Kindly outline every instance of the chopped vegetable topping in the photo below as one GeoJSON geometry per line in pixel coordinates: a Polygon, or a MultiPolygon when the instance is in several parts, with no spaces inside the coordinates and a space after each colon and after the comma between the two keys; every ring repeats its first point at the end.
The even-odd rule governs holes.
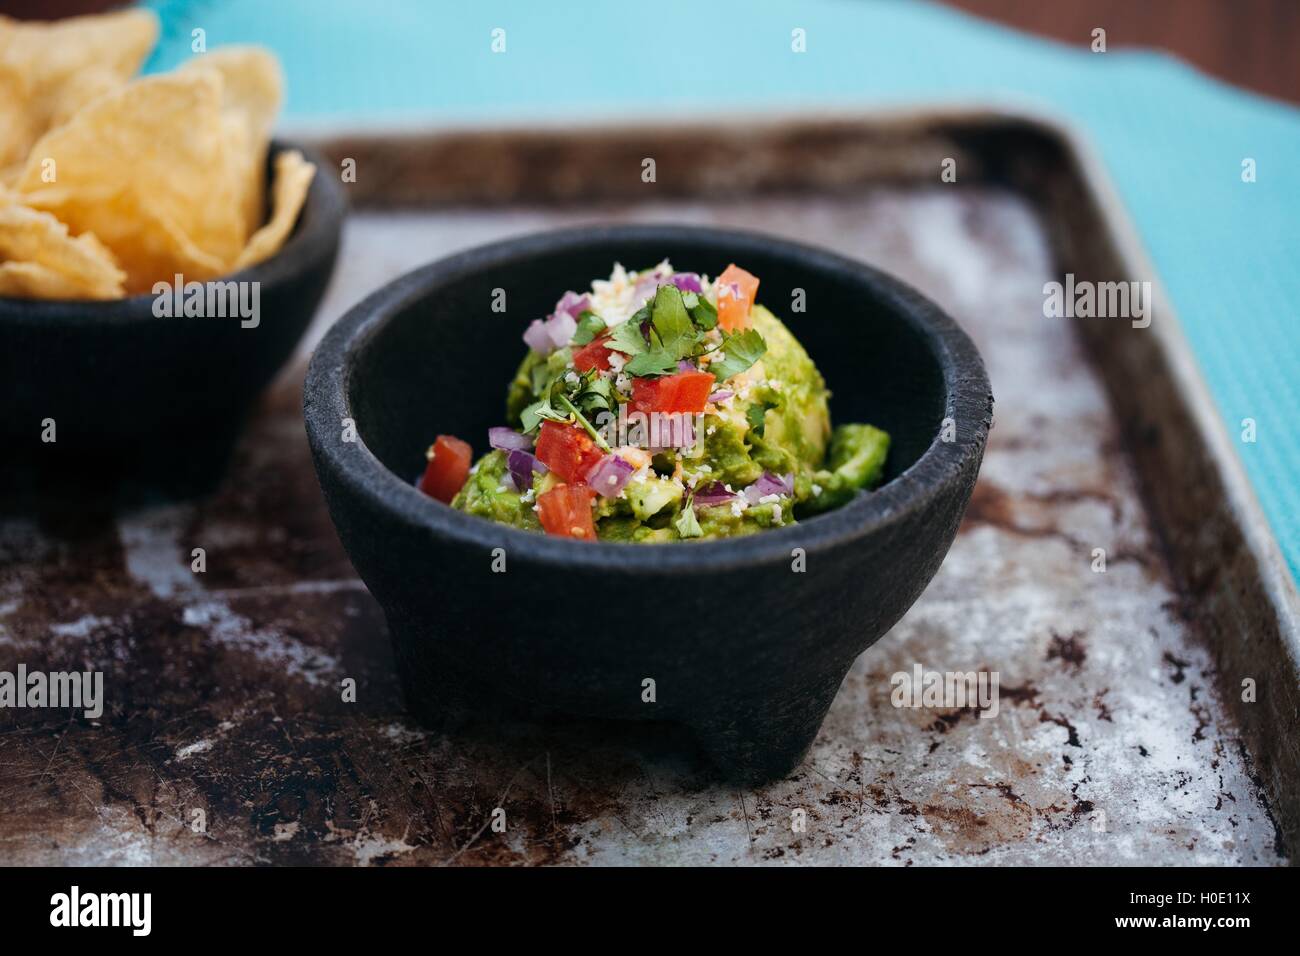
{"type": "Polygon", "coordinates": [[[755,301],[759,280],[751,274],[733,263],[726,268],[716,281],[718,321],[721,328],[725,330],[736,330],[748,328],[750,324],[750,313],[755,301]]]}
{"type": "Polygon", "coordinates": [[[468,476],[473,455],[471,445],[453,436],[439,435],[432,446],[426,451],[427,465],[419,484],[420,489],[430,496],[445,503],[451,503],[464,484],[468,476]]]}
{"type": "Polygon", "coordinates": [[[511,383],[507,399],[507,426],[489,429],[491,449],[466,479],[469,450],[442,451],[456,440],[441,435],[421,483],[461,510],[514,526],[582,540],[659,541],[739,535],[779,526],[843,503],[882,479],[889,436],[867,425],[830,426],[827,388],[811,359],[783,323],[755,300],[759,279],[732,263],[715,281],[699,273],[677,273],[666,259],[648,269],[629,271],[616,263],[609,278],[592,281],[590,292],[566,291],[550,315],[533,322],[523,336],[530,349],[511,383]]]}
{"type": "Polygon", "coordinates": [[[565,482],[576,482],[584,480],[588,471],[602,459],[602,452],[590,436],[579,426],[562,424],[552,421],[543,421],[536,447],[536,457],[565,482]]]}
{"type": "Polygon", "coordinates": [[[559,484],[538,496],[537,505],[540,522],[546,533],[557,536],[593,541],[597,539],[592,512],[593,491],[585,484],[559,484]]]}
{"type": "Polygon", "coordinates": [[[716,380],[710,373],[691,370],[656,379],[637,378],[632,381],[631,409],[645,413],[697,413],[703,411],[716,380]]]}
{"type": "Polygon", "coordinates": [[[603,334],[573,352],[573,358],[574,368],[580,372],[588,372],[594,369],[605,371],[610,369],[609,357],[611,353],[609,346],[610,335],[603,334]]]}
{"type": "Polygon", "coordinates": [[[616,454],[607,454],[587,473],[586,480],[594,491],[602,497],[612,499],[617,498],[636,469],[632,464],[616,454]]]}
{"type": "Polygon", "coordinates": [[[747,329],[743,331],[725,336],[721,348],[724,357],[711,363],[710,368],[717,382],[722,383],[748,369],[764,355],[767,349],[766,343],[760,334],[754,329],[747,329]]]}
{"type": "Polygon", "coordinates": [[[549,469],[530,452],[516,449],[508,451],[507,458],[508,470],[516,490],[522,493],[528,491],[532,486],[534,473],[546,474],[549,469]]]}
{"type": "Polygon", "coordinates": [[[489,444],[492,448],[504,450],[526,450],[532,448],[533,442],[529,437],[507,427],[499,426],[489,428],[489,444]]]}
{"type": "Polygon", "coordinates": [[[682,538],[702,537],[703,532],[696,516],[693,506],[693,496],[687,500],[686,504],[674,522],[674,526],[682,538]]]}

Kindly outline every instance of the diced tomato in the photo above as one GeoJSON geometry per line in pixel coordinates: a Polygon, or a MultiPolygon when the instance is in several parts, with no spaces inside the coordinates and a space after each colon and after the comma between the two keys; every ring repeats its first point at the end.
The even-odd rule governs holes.
{"type": "Polygon", "coordinates": [[[545,532],[552,535],[592,541],[596,540],[592,503],[595,494],[588,485],[578,484],[559,484],[538,496],[537,502],[540,521],[545,532]]]}
{"type": "Polygon", "coordinates": [[[574,367],[580,372],[586,372],[594,368],[604,371],[610,369],[609,360],[610,350],[605,344],[611,336],[607,333],[594,339],[588,344],[577,349],[573,354],[574,367]]]}
{"type": "Polygon", "coordinates": [[[467,479],[472,458],[472,450],[469,444],[453,436],[439,435],[427,453],[428,463],[419,485],[421,491],[440,501],[449,504],[462,487],[467,479]]]}
{"type": "Polygon", "coordinates": [[[703,411],[709,394],[714,390],[715,378],[710,372],[691,370],[678,373],[671,377],[677,380],[677,386],[672,402],[672,407],[662,410],[678,412],[698,413],[703,411]]]}
{"type": "Polygon", "coordinates": [[[565,482],[581,482],[592,467],[602,458],[604,454],[584,429],[579,426],[543,420],[535,450],[536,457],[565,482]]]}
{"type": "Polygon", "coordinates": [[[751,309],[754,303],[759,283],[757,278],[745,270],[738,267],[733,263],[726,268],[716,281],[718,322],[720,328],[730,331],[740,330],[749,327],[751,309]]]}
{"type": "Polygon", "coordinates": [[[655,379],[633,378],[632,410],[647,413],[653,412],[674,413],[695,413],[703,411],[715,383],[714,376],[707,372],[690,370],[655,379]]]}

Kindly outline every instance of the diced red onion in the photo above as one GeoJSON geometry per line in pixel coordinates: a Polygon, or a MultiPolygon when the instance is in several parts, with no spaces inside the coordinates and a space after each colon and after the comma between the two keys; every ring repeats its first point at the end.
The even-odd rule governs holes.
{"type": "Polygon", "coordinates": [[[565,312],[557,312],[547,320],[548,332],[555,349],[563,348],[570,344],[577,328],[577,323],[573,316],[565,312]]]}
{"type": "Polygon", "coordinates": [[[553,343],[547,326],[543,320],[537,319],[531,322],[523,335],[523,339],[530,349],[543,355],[549,354],[555,347],[553,343]]]}
{"type": "Polygon", "coordinates": [[[633,304],[638,307],[645,304],[648,300],[656,294],[658,286],[658,276],[649,276],[638,280],[634,286],[632,296],[633,304]]]}
{"type": "Polygon", "coordinates": [[[591,305],[590,295],[586,293],[580,295],[572,291],[567,291],[557,303],[553,315],[566,314],[576,319],[585,311],[589,310],[591,305]]]}
{"type": "Polygon", "coordinates": [[[708,402],[715,403],[721,402],[733,397],[734,392],[727,390],[720,390],[710,394],[707,399],[708,402]]]}
{"type": "Polygon", "coordinates": [[[530,450],[533,446],[532,440],[519,432],[503,426],[489,428],[488,434],[490,447],[502,450],[530,450]]]}
{"type": "Polygon", "coordinates": [[[604,498],[617,498],[636,469],[628,462],[615,454],[606,454],[587,472],[586,479],[591,488],[604,498]]]}
{"type": "Polygon", "coordinates": [[[738,498],[737,494],[728,490],[721,482],[713,482],[708,485],[700,487],[695,490],[693,500],[695,505],[701,507],[712,507],[730,504],[738,498]]]}
{"type": "Polygon", "coordinates": [[[678,363],[678,368],[679,372],[692,371],[696,369],[694,363],[686,359],[681,359],[678,363]]]}
{"type": "Polygon", "coordinates": [[[532,477],[534,472],[545,474],[548,470],[547,466],[529,452],[524,450],[515,449],[508,451],[507,460],[507,466],[516,488],[521,493],[527,491],[532,485],[532,477]]]}
{"type": "Polygon", "coordinates": [[[547,355],[555,350],[569,345],[577,328],[576,316],[589,307],[591,298],[587,295],[580,296],[568,291],[557,305],[556,311],[544,320],[533,320],[523,335],[524,342],[532,349],[542,355],[547,355]]]}
{"type": "Polygon", "coordinates": [[[682,292],[702,293],[703,289],[698,274],[692,273],[676,273],[670,277],[670,281],[682,292]]]}
{"type": "Polygon", "coordinates": [[[634,285],[632,298],[635,304],[639,306],[656,293],[658,286],[669,280],[672,274],[670,270],[663,269],[660,265],[653,268],[643,273],[638,277],[634,285]]]}
{"type": "Polygon", "coordinates": [[[757,481],[744,490],[744,495],[751,504],[756,504],[763,498],[773,494],[781,496],[792,497],[794,492],[793,474],[782,476],[777,476],[769,472],[764,472],[757,481]]]}

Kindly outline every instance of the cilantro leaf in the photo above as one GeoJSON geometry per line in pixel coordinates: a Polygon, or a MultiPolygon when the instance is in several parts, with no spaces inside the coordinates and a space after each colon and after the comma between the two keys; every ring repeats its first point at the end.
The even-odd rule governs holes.
{"type": "Polygon", "coordinates": [[[582,346],[588,344],[606,329],[606,323],[599,316],[589,310],[584,310],[581,314],[572,341],[573,345],[582,346]]]}
{"type": "Polygon", "coordinates": [[[693,491],[683,509],[674,521],[674,525],[681,538],[688,538],[701,537],[703,533],[693,507],[693,491]]]}
{"type": "Polygon", "coordinates": [[[568,416],[565,412],[555,409],[548,396],[524,408],[521,413],[521,428],[523,432],[530,433],[540,425],[541,421],[546,420],[563,422],[568,420],[568,416]]]}
{"type": "Polygon", "coordinates": [[[641,322],[635,315],[616,327],[606,346],[612,350],[618,351],[630,356],[639,355],[647,350],[647,344],[641,330],[641,322]]]}
{"type": "Polygon", "coordinates": [[[602,411],[613,411],[616,403],[612,380],[599,375],[594,370],[584,375],[574,399],[575,404],[583,411],[593,417],[602,411]]]}
{"type": "Polygon", "coordinates": [[[633,357],[625,367],[625,371],[630,375],[639,377],[668,374],[677,368],[677,359],[673,354],[662,348],[656,348],[633,357]]]}
{"type": "Polygon", "coordinates": [[[675,358],[684,358],[691,354],[698,339],[690,317],[684,305],[681,292],[674,285],[663,285],[658,288],[654,301],[652,316],[652,326],[659,339],[663,349],[675,358]]]}
{"type": "Polygon", "coordinates": [[[563,394],[565,370],[563,368],[547,377],[542,378],[543,384],[539,385],[535,367],[533,377],[535,394],[540,396],[539,400],[525,407],[520,414],[522,431],[529,433],[538,427],[542,420],[568,421],[568,414],[554,404],[558,396],[563,394]]]}
{"type": "Polygon", "coordinates": [[[690,298],[695,302],[687,302],[687,296],[683,296],[684,303],[694,322],[698,327],[706,331],[714,328],[717,324],[717,313],[715,307],[704,298],[693,293],[689,293],[690,298]]]}
{"type": "Polygon", "coordinates": [[[721,347],[723,359],[713,361],[709,367],[718,382],[722,382],[748,369],[766,353],[767,345],[757,330],[751,328],[738,333],[725,336],[721,347]]]}
{"type": "Polygon", "coordinates": [[[765,414],[769,406],[762,403],[756,403],[749,406],[746,412],[746,417],[752,431],[757,435],[761,437],[763,435],[765,420],[765,414]]]}
{"type": "Polygon", "coordinates": [[[598,446],[607,453],[611,451],[610,447],[598,430],[592,425],[565,394],[561,392],[557,399],[561,406],[574,417],[576,424],[584,429],[598,446]]]}

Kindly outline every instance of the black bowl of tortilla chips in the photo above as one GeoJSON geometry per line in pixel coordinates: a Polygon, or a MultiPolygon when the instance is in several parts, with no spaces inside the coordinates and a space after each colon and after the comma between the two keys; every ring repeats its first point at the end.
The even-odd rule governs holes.
{"type": "Polygon", "coordinates": [[[170,73],[130,80],[156,37],[156,20],[137,10],[46,24],[20,24],[0,18],[0,95],[5,75],[22,74],[28,117],[0,155],[0,437],[6,448],[3,488],[45,491],[59,485],[89,493],[122,476],[165,484],[175,474],[201,483],[217,474],[251,406],[294,350],[318,305],[333,269],[346,206],[341,185],[309,151],[269,137],[282,97],[282,79],[273,55],[254,48],[231,47],[196,56],[170,73]],[[59,56],[31,57],[36,46],[59,56]]]}

